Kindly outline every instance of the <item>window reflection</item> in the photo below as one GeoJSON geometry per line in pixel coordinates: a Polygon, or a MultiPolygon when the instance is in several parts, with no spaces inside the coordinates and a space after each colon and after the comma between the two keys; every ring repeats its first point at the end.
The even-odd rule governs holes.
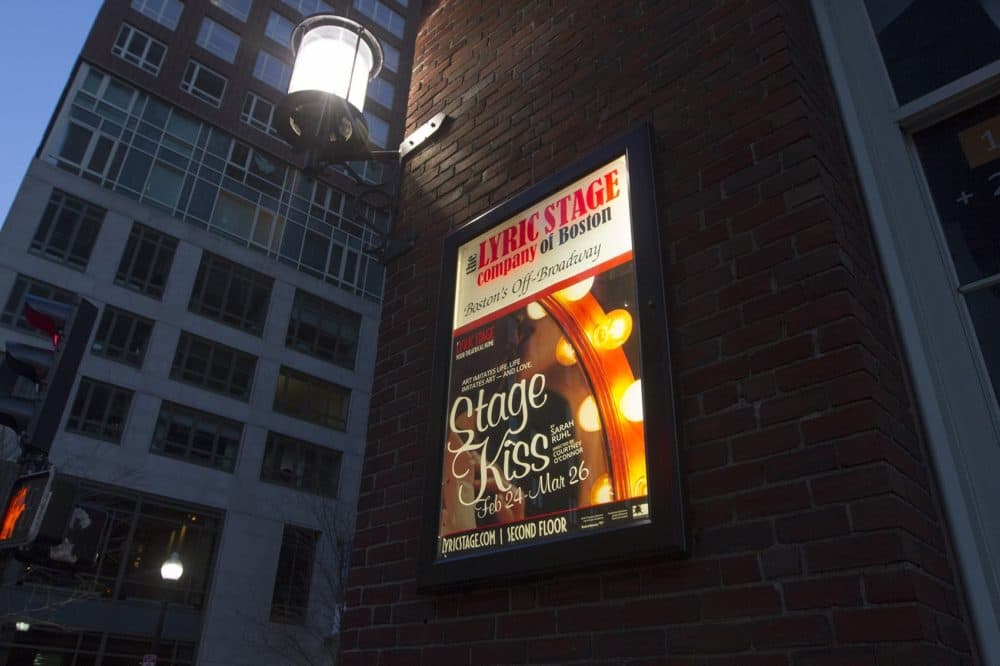
{"type": "Polygon", "coordinates": [[[1000,56],[1000,0],[865,0],[867,10],[878,39],[879,46],[899,103],[905,103],[992,62],[1000,56]]]}
{"type": "Polygon", "coordinates": [[[78,592],[109,600],[145,599],[160,602],[166,598],[170,603],[202,610],[206,601],[221,523],[221,514],[212,510],[173,502],[81,481],[78,486],[78,501],[81,505],[95,508],[108,514],[108,525],[101,539],[97,563],[93,571],[73,577],[58,577],[40,567],[26,568],[21,577],[25,583],[62,587],[74,587],[78,592]],[[161,578],[160,567],[172,552],[178,552],[184,564],[184,575],[178,582],[166,582],[161,578]]]}
{"type": "Polygon", "coordinates": [[[996,393],[1000,394],[1000,301],[1000,225],[996,222],[1000,199],[1000,98],[995,98],[918,133],[913,137],[924,169],[958,280],[959,287],[978,337],[984,361],[996,393]]]}

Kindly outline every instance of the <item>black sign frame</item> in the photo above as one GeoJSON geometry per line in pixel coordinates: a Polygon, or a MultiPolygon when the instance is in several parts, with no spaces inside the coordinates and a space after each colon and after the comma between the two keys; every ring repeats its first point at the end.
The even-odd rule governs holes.
{"type": "Polygon", "coordinates": [[[648,122],[604,144],[579,161],[527,189],[450,233],[444,241],[429,413],[424,504],[417,567],[417,588],[423,591],[452,588],[460,584],[497,581],[657,555],[682,555],[687,549],[667,317],[665,289],[652,157],[653,135],[648,122]],[[656,404],[656,409],[645,409],[644,427],[648,485],[649,521],[609,530],[575,533],[560,539],[522,545],[498,551],[471,553],[447,559],[436,559],[441,516],[442,471],[449,405],[450,357],[453,352],[453,319],[456,294],[458,251],[462,245],[623,155],[627,164],[638,317],[641,330],[641,372],[644,404],[656,404]]]}

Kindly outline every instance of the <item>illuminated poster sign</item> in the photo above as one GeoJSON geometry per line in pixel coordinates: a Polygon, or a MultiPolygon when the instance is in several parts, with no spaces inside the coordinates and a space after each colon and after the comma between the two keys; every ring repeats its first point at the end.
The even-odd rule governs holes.
{"type": "Polygon", "coordinates": [[[643,127],[463,227],[446,238],[434,384],[435,399],[419,582],[425,587],[683,548],[683,530],[677,478],[676,446],[659,241],[651,177],[648,130],[643,127]]]}

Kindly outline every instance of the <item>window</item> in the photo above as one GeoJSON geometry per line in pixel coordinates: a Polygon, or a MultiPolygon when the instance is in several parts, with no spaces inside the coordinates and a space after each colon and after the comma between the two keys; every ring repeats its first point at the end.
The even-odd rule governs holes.
{"type": "Polygon", "coordinates": [[[1000,518],[993,509],[1000,501],[995,471],[1000,465],[1000,334],[1000,227],[996,224],[1000,177],[1000,101],[995,84],[1000,73],[1000,5],[993,1],[939,2],[932,1],[814,0],[813,6],[842,110],[876,241],[887,260],[885,276],[900,324],[900,334],[923,421],[928,449],[940,477],[954,481],[940,485],[964,579],[980,582],[967,587],[973,615],[983,619],[982,643],[992,651],[986,662],[1000,661],[1000,627],[991,620],[1000,606],[1000,560],[987,554],[1000,551],[1000,518]]]}
{"type": "Polygon", "coordinates": [[[152,164],[143,192],[143,200],[156,205],[170,211],[176,206],[184,180],[184,173],[175,167],[156,159],[152,164]]]}
{"type": "Polygon", "coordinates": [[[221,232],[241,239],[249,236],[254,217],[255,207],[252,203],[243,198],[225,191],[220,191],[212,215],[211,221],[213,231],[221,232]]]}
{"type": "Polygon", "coordinates": [[[182,331],[178,344],[170,375],[172,379],[190,383],[245,401],[249,400],[257,359],[249,353],[182,331]]]}
{"type": "Polygon", "coordinates": [[[286,346],[347,368],[354,368],[361,321],[361,316],[357,313],[297,289],[295,296],[286,337],[286,346]]]}
{"type": "Polygon", "coordinates": [[[38,335],[42,335],[38,330],[28,324],[22,315],[26,296],[36,296],[69,304],[75,304],[75,297],[73,293],[51,284],[22,275],[18,275],[3,312],[0,316],[0,323],[34,333],[38,335]]]}
{"type": "MultiPolygon", "coordinates": [[[[362,250],[377,243],[374,233],[359,222],[362,218],[384,227],[383,214],[358,201],[346,205],[343,191],[319,182],[242,141],[83,63],[67,114],[59,118],[43,156],[58,167],[121,194],[163,210],[181,220],[221,234],[332,285],[378,302],[382,296],[384,266],[362,250]],[[222,210],[216,212],[217,202],[222,201],[222,210]]],[[[271,113],[270,103],[258,93],[245,98],[245,120],[261,128],[271,113]]],[[[384,181],[383,165],[370,161],[351,163],[366,183],[384,181]]]]}
{"type": "Polygon", "coordinates": [[[283,365],[279,374],[274,403],[273,410],[301,419],[339,430],[346,430],[350,393],[349,389],[297,371],[283,365]]]}
{"type": "Polygon", "coordinates": [[[172,30],[176,28],[183,10],[183,3],[179,0],[132,0],[131,6],[135,10],[141,13],[172,30]]]}
{"type": "Polygon", "coordinates": [[[85,270],[106,213],[105,209],[91,204],[59,190],[53,190],[39,226],[30,246],[31,251],[44,257],[80,270],[85,270]]]}
{"type": "Polygon", "coordinates": [[[141,224],[134,223],[115,278],[115,283],[157,299],[161,298],[168,278],[178,241],[173,237],[141,224]]]}
{"type": "Polygon", "coordinates": [[[159,74],[166,52],[166,46],[145,33],[126,23],[123,23],[112,49],[113,54],[155,75],[159,74]]]}
{"type": "MultiPolygon", "coordinates": [[[[199,46],[230,63],[234,62],[240,43],[239,35],[206,17],[202,22],[196,42],[199,46]]],[[[218,96],[221,100],[221,91],[218,96]]]]}
{"type": "Polygon", "coordinates": [[[1000,58],[1000,6],[990,0],[955,3],[890,3],[866,0],[865,4],[892,87],[900,104],[904,104],[1000,58]]]}
{"type": "Polygon", "coordinates": [[[254,76],[258,79],[284,93],[287,92],[289,82],[291,74],[291,66],[278,58],[262,50],[258,54],[254,69],[254,76]]]}
{"type": "Polygon", "coordinates": [[[234,471],[243,426],[238,422],[164,400],[157,420],[151,451],[229,472],[234,471]]]}
{"type": "Polygon", "coordinates": [[[210,0],[212,5],[216,6],[242,21],[246,21],[252,4],[251,0],[210,0]]]}
{"type": "MultiPolygon", "coordinates": [[[[42,585],[51,595],[53,586],[73,589],[73,598],[102,599],[106,604],[116,600],[147,600],[157,605],[168,600],[173,607],[184,606],[187,612],[205,607],[215,562],[223,513],[201,506],[150,496],[123,488],[77,479],[66,475],[62,479],[83,506],[92,507],[108,515],[97,563],[85,576],[52,576],[51,570],[30,569],[23,572],[26,594],[35,585],[42,585]],[[164,581],[160,575],[160,565],[184,532],[182,554],[184,575],[177,581],[164,581]]],[[[45,657],[38,659],[37,663],[85,666],[103,662],[91,655],[101,649],[105,666],[140,666],[142,654],[150,651],[149,639],[139,640],[137,636],[120,636],[104,645],[98,635],[92,634],[78,643],[75,636],[69,640],[46,634],[43,640],[45,657]],[[88,659],[79,651],[75,662],[71,654],[74,648],[91,651],[88,659]],[[66,649],[66,657],[49,655],[66,649]]],[[[171,660],[168,644],[162,643],[158,666],[188,666],[194,663],[194,644],[190,644],[186,658],[178,651],[171,660]]],[[[38,651],[25,649],[17,660],[10,663],[33,664],[38,651]]]]}
{"type": "Polygon", "coordinates": [[[366,111],[364,114],[369,133],[369,139],[377,145],[383,148],[387,145],[389,129],[388,123],[374,114],[366,111]]]}
{"type": "Polygon", "coordinates": [[[284,527],[271,605],[270,620],[274,622],[297,624],[303,623],[306,615],[313,565],[319,534],[314,531],[288,525],[284,527]]]}
{"type": "Polygon", "coordinates": [[[265,31],[266,36],[285,47],[290,47],[291,41],[291,36],[295,26],[292,22],[281,15],[272,11],[269,16],[265,31]]]}
{"type": "Polygon", "coordinates": [[[369,83],[367,96],[371,99],[385,107],[391,109],[393,105],[395,91],[393,85],[380,78],[376,78],[369,83]]]}
{"type": "Polygon", "coordinates": [[[272,135],[276,134],[272,124],[273,120],[274,106],[271,102],[248,90],[241,114],[241,121],[261,131],[272,135]]]}
{"type": "Polygon", "coordinates": [[[261,335],[266,318],[273,279],[237,264],[220,256],[205,252],[199,267],[189,305],[190,311],[256,335],[261,335]]]}
{"type": "Polygon", "coordinates": [[[381,43],[384,59],[383,65],[389,70],[393,72],[398,72],[400,55],[399,50],[383,41],[381,43]]]}
{"type": "Polygon", "coordinates": [[[327,3],[320,0],[282,0],[286,5],[295,9],[305,16],[317,13],[333,13],[333,8],[327,3]]]}
{"type": "Polygon", "coordinates": [[[227,82],[223,76],[196,61],[192,60],[188,64],[181,85],[181,89],[210,104],[217,107],[221,105],[227,82]]]}
{"type": "Polygon", "coordinates": [[[91,350],[94,354],[108,359],[137,367],[141,367],[153,327],[153,321],[106,304],[91,350]]]}
{"type": "Polygon", "coordinates": [[[341,452],[314,444],[275,433],[269,432],[260,476],[261,480],[323,496],[333,498],[337,497],[341,460],[341,452]]]}
{"type": "Polygon", "coordinates": [[[397,37],[402,39],[405,23],[401,15],[394,11],[378,0],[353,0],[353,7],[370,18],[397,37]]]}
{"type": "Polygon", "coordinates": [[[129,390],[82,376],[67,423],[66,430],[116,443],[120,441],[133,393],[129,390]]]}

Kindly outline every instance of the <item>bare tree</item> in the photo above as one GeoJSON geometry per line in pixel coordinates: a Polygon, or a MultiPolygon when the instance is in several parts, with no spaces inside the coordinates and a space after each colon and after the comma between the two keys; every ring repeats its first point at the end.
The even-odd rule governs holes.
{"type": "Polygon", "coordinates": [[[340,625],[345,602],[347,577],[353,540],[354,516],[338,502],[317,497],[305,502],[315,522],[318,536],[309,592],[309,606],[302,626],[269,622],[259,627],[255,641],[260,648],[273,655],[280,663],[292,666],[335,666],[339,661],[340,625]]]}

